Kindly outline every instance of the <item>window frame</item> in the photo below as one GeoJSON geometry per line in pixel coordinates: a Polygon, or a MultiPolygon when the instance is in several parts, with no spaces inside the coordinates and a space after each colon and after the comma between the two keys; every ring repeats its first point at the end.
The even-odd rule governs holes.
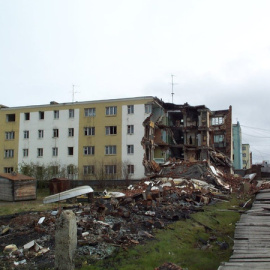
{"type": "Polygon", "coordinates": [[[95,169],[94,165],[84,165],[83,168],[83,175],[94,175],[95,173],[95,169]]]}
{"type": "Polygon", "coordinates": [[[43,157],[44,153],[43,148],[37,148],[37,157],[43,157]]]}
{"type": "Polygon", "coordinates": [[[5,140],[14,140],[15,138],[15,132],[13,131],[8,131],[6,132],[5,133],[5,140]]]}
{"type": "Polygon", "coordinates": [[[29,139],[29,130],[24,130],[23,133],[24,138],[23,136],[24,139],[29,139]]]}
{"type": "Polygon", "coordinates": [[[74,137],[74,128],[68,128],[68,137],[74,137]]]}
{"type": "Polygon", "coordinates": [[[127,105],[127,113],[130,114],[134,114],[134,105],[127,105]]]}
{"type": "Polygon", "coordinates": [[[55,110],[53,111],[54,119],[59,119],[60,114],[59,111],[60,110],[55,110]]]}
{"type": "Polygon", "coordinates": [[[73,109],[69,109],[69,118],[74,118],[75,116],[75,110],[73,109]]]}
{"type": "Polygon", "coordinates": [[[105,148],[105,155],[116,155],[117,153],[116,145],[106,145],[105,148]]]}
{"type": "Polygon", "coordinates": [[[105,174],[109,175],[113,175],[117,173],[117,165],[105,165],[105,174]]]}
{"type": "Polygon", "coordinates": [[[68,156],[73,156],[74,154],[74,147],[68,147],[68,156]]]}
{"type": "Polygon", "coordinates": [[[117,115],[117,106],[108,106],[106,107],[105,108],[105,115],[108,116],[113,116],[117,115]]]}
{"type": "Polygon", "coordinates": [[[38,138],[40,139],[44,138],[44,130],[43,129],[39,129],[38,132],[38,138]]]}
{"type": "Polygon", "coordinates": [[[86,156],[91,155],[95,155],[95,146],[83,146],[83,155],[86,156]]]}
{"type": "Polygon", "coordinates": [[[130,155],[134,154],[134,145],[133,144],[131,145],[127,145],[127,154],[130,155]]]}
{"type": "Polygon", "coordinates": [[[87,117],[92,117],[96,116],[96,108],[94,107],[90,107],[92,108],[84,108],[84,116],[87,117]]]}
{"type": "Polygon", "coordinates": [[[60,129],[56,128],[54,129],[53,130],[53,138],[58,138],[59,136],[59,130],[60,129]]]}
{"type": "Polygon", "coordinates": [[[52,155],[53,157],[57,157],[58,155],[58,147],[52,147],[52,155]]]}
{"type": "Polygon", "coordinates": [[[14,149],[4,149],[4,156],[5,160],[7,158],[14,158],[14,149]]]}
{"type": "Polygon", "coordinates": [[[117,135],[117,126],[105,126],[105,134],[108,135],[117,135]]]}
{"type": "Polygon", "coordinates": [[[95,127],[91,126],[89,127],[84,127],[84,136],[95,136],[95,127]]]}
{"type": "Polygon", "coordinates": [[[29,149],[27,148],[22,149],[23,151],[23,157],[28,157],[29,155],[29,149]]]}
{"type": "Polygon", "coordinates": [[[134,125],[127,125],[127,134],[131,135],[134,134],[134,125]]]}

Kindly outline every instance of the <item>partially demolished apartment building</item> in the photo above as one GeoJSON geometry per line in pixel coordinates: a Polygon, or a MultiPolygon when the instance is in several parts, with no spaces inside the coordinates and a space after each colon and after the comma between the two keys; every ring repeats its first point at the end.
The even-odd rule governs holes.
{"type": "Polygon", "coordinates": [[[155,98],[151,115],[145,119],[143,123],[145,130],[145,134],[142,141],[142,144],[145,151],[144,158],[144,163],[146,170],[146,175],[158,169],[157,163],[164,163],[168,160],[184,160],[192,162],[195,161],[212,161],[218,166],[223,166],[228,169],[231,168],[232,152],[232,106],[227,110],[212,111],[203,105],[199,106],[190,106],[187,102],[183,105],[178,105],[170,103],[165,103],[155,98]]]}
{"type": "Polygon", "coordinates": [[[148,96],[140,97],[106,100],[63,103],[52,102],[46,105],[38,105],[19,107],[0,106],[0,172],[7,173],[17,171],[21,165],[34,164],[42,169],[43,166],[50,166],[54,173],[53,177],[66,177],[70,179],[124,179],[129,178],[138,179],[152,174],[159,165],[169,160],[176,160],[201,161],[205,160],[218,162],[222,165],[230,163],[232,156],[232,109],[217,111],[212,111],[204,106],[178,105],[164,102],[156,97],[148,96]],[[64,170],[65,175],[61,175],[64,170]]]}

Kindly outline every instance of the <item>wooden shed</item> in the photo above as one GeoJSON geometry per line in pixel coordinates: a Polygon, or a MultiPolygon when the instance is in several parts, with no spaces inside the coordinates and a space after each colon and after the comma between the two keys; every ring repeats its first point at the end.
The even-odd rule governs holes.
{"type": "Polygon", "coordinates": [[[37,184],[36,179],[33,178],[28,176],[16,173],[0,173],[0,200],[7,201],[16,201],[31,200],[35,200],[36,198],[36,194],[37,184]]]}

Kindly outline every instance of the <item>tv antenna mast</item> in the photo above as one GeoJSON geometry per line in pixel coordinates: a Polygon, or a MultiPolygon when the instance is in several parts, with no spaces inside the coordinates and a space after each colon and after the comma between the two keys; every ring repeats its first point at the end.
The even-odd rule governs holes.
{"type": "Polygon", "coordinates": [[[75,91],[75,86],[78,86],[73,84],[72,87],[72,102],[74,102],[75,93],[81,93],[77,91],[75,91]]]}
{"type": "Polygon", "coordinates": [[[172,104],[173,102],[173,97],[175,93],[174,92],[174,86],[175,84],[173,78],[175,75],[172,74],[171,76],[172,82],[171,80],[172,92],[171,91],[172,99],[172,104]]]}

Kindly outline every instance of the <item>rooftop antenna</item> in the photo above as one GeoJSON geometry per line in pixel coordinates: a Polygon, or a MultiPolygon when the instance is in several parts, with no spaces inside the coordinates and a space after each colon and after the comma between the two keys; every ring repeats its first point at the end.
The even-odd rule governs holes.
{"type": "Polygon", "coordinates": [[[173,96],[175,93],[174,94],[174,89],[173,89],[175,84],[173,78],[175,75],[171,74],[172,82],[171,81],[172,89],[172,94],[171,92],[172,98],[172,104],[173,102],[173,96]]]}
{"type": "Polygon", "coordinates": [[[73,84],[72,87],[72,102],[74,102],[74,99],[75,93],[79,93],[80,92],[75,91],[75,86],[78,86],[73,84]]]}

